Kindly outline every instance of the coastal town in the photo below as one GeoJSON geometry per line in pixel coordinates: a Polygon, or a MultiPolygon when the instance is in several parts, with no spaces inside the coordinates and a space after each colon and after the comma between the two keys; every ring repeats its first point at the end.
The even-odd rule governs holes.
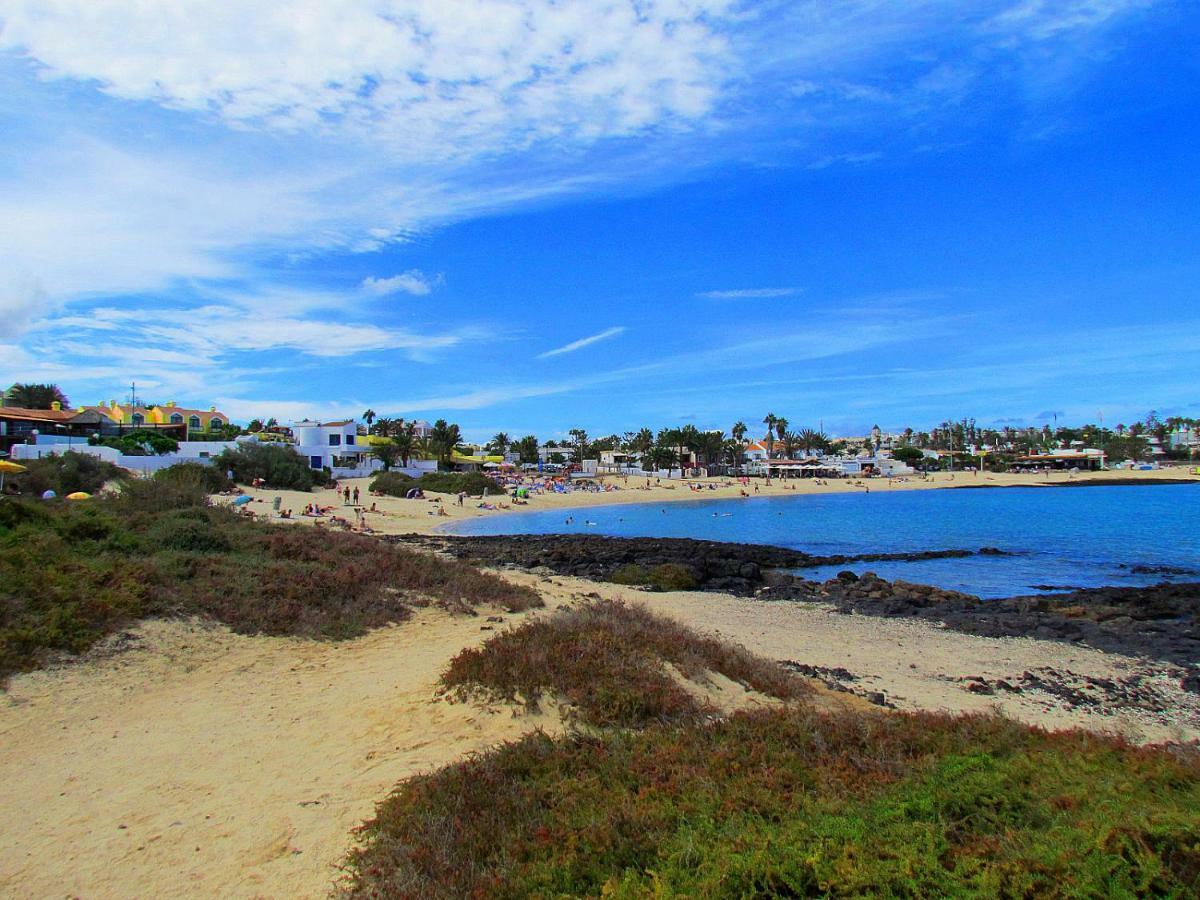
{"type": "Polygon", "coordinates": [[[1200,898],[1200,313],[1197,309],[1200,4],[1167,0],[603,0],[157,0],[2,0],[0,33],[0,900],[368,900],[856,898],[1200,898]]]}
{"type": "Polygon", "coordinates": [[[0,451],[17,461],[63,452],[81,452],[145,474],[182,462],[207,463],[252,443],[291,450],[310,468],[330,478],[359,478],[391,470],[415,477],[438,470],[553,474],[576,480],[612,476],[682,479],[741,476],[771,479],[816,478],[904,477],[934,471],[1097,471],[1111,469],[1148,470],[1162,466],[1186,467],[1200,456],[1200,420],[1149,413],[1144,420],[1108,429],[1096,425],[987,428],[970,419],[943,422],[926,430],[884,431],[876,425],[866,435],[830,436],[819,428],[795,427],[785,418],[767,414],[760,424],[734,423],[729,430],[702,430],[693,425],[640,430],[595,437],[578,428],[541,442],[534,434],[516,438],[502,431],[486,442],[465,440],[457,424],[380,416],[368,408],[359,418],[320,422],[306,419],[282,424],[270,416],[238,424],[214,406],[190,407],[175,403],[145,404],[132,391],[127,401],[71,407],[56,385],[15,384],[7,390],[0,411],[0,451]]]}

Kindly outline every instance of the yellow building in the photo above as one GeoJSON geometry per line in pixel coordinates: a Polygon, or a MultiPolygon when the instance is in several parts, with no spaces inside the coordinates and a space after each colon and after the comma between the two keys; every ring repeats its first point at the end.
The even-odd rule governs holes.
{"type": "Polygon", "coordinates": [[[141,405],[119,404],[113,399],[106,404],[84,407],[98,411],[117,424],[133,427],[153,426],[185,426],[188,432],[205,432],[218,431],[229,423],[229,417],[213,407],[203,410],[180,407],[173,401],[159,406],[146,407],[141,405]]]}

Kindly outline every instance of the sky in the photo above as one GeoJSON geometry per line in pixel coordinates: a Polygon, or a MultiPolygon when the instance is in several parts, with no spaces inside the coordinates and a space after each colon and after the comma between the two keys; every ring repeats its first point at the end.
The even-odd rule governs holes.
{"type": "Polygon", "coordinates": [[[768,412],[836,435],[929,426],[970,415],[986,426],[1137,420],[1148,413],[1200,416],[1200,16],[1194,0],[407,0],[222,1],[0,0],[0,382],[57,382],[76,405],[125,398],[133,381],[142,400],[220,408],[235,419],[380,415],[457,421],[468,439],[534,433],[545,441],[582,427],[594,435],[687,424],[728,430],[739,419],[756,428],[768,412]]]}

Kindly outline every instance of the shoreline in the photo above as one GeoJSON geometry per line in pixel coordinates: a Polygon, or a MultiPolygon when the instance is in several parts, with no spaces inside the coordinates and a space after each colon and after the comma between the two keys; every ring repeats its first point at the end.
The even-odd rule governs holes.
{"type": "MultiPolygon", "coordinates": [[[[620,476],[606,476],[602,481],[621,489],[593,492],[579,490],[568,494],[534,494],[526,505],[513,505],[503,494],[494,498],[510,508],[489,510],[479,508],[480,497],[469,498],[461,508],[453,495],[430,493],[424,501],[369,495],[370,478],[343,479],[341,485],[360,490],[360,501],[372,533],[385,535],[406,533],[451,534],[458,524],[477,518],[519,515],[526,512],[583,510],[594,507],[742,499],[740,485],[723,478],[653,484],[646,490],[645,479],[624,479],[620,476]],[[690,490],[689,482],[702,486],[700,490],[690,490]],[[438,506],[446,515],[437,515],[438,506]]],[[[1051,476],[1002,473],[934,473],[927,479],[797,479],[787,482],[751,483],[749,499],[877,492],[884,494],[917,490],[944,490],[1011,487],[1118,486],[1200,483],[1200,476],[1163,475],[1161,470],[1150,472],[1095,472],[1082,479],[1064,473],[1051,476]]],[[[254,500],[247,506],[261,517],[290,524],[312,525],[319,521],[299,515],[305,505],[313,502],[333,507],[333,512],[353,522],[356,509],[343,503],[341,496],[328,488],[309,492],[249,488],[244,492],[254,500]],[[279,497],[282,509],[291,509],[293,517],[284,521],[271,515],[274,498],[279,497]]],[[[228,496],[213,495],[214,504],[229,504],[228,496]]]]}

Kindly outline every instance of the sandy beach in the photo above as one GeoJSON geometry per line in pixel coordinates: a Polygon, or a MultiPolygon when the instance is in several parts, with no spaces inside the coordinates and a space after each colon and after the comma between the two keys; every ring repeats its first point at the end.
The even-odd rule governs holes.
{"type": "MultiPolygon", "coordinates": [[[[554,731],[561,721],[552,707],[540,716],[447,703],[435,696],[437,677],[454,653],[531,614],[504,616],[505,624],[422,609],[410,622],[343,643],[234,635],[224,628],[196,622],[150,622],[129,631],[79,664],[15,677],[0,699],[0,804],[7,813],[0,854],[0,892],[9,897],[87,896],[318,897],[328,895],[358,825],[397,781],[539,727],[554,731]]],[[[915,621],[839,615],[824,606],[791,602],[765,603],[712,593],[656,594],[563,577],[505,571],[504,577],[537,587],[551,609],[585,595],[630,599],[771,658],[851,671],[864,691],[880,691],[899,709],[992,710],[1046,728],[1079,727],[1120,733],[1138,742],[1200,738],[1200,697],[1182,692],[1166,666],[1038,639],[982,639],[915,621]],[[1131,706],[1077,706],[1040,691],[982,697],[969,689],[970,678],[1013,679],[1028,670],[1069,672],[1079,679],[1140,679],[1170,706],[1168,715],[1131,706]]],[[[731,685],[716,685],[714,699],[728,709],[731,685]]]]}
{"type": "MultiPolygon", "coordinates": [[[[613,486],[611,491],[533,494],[526,505],[515,505],[506,497],[489,497],[491,505],[505,504],[508,508],[482,509],[480,497],[468,498],[460,508],[455,496],[428,492],[424,501],[369,495],[370,478],[343,479],[340,485],[358,489],[369,528],[380,534],[420,533],[453,530],[455,522],[482,517],[513,516],[527,511],[572,510],[623,504],[680,502],[740,498],[743,486],[726,478],[685,481],[651,480],[608,476],[601,483],[613,486]]],[[[1151,471],[1107,471],[1083,474],[1055,473],[1049,475],[980,473],[973,470],[898,479],[773,479],[770,484],[755,478],[747,489],[753,496],[794,496],[802,494],[821,494],[1026,486],[1051,487],[1078,482],[1125,482],[1152,483],[1168,479],[1185,479],[1200,482],[1200,476],[1191,475],[1186,468],[1151,471]]],[[[299,515],[308,503],[333,507],[333,514],[355,523],[355,508],[343,505],[342,496],[327,488],[309,493],[267,489],[246,489],[254,499],[247,507],[258,516],[279,520],[272,512],[275,497],[280,499],[280,509],[293,511],[291,521],[311,525],[322,520],[299,515]]],[[[230,497],[213,497],[213,503],[230,503],[230,497]]]]}

